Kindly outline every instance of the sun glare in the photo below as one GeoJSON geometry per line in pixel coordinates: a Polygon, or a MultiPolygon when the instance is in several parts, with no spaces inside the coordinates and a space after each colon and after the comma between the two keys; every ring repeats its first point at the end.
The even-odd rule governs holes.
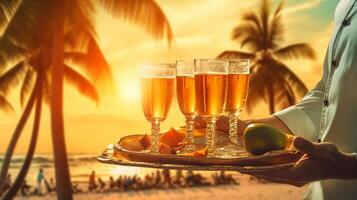
{"type": "Polygon", "coordinates": [[[119,88],[119,91],[120,97],[123,101],[130,102],[136,102],[140,100],[140,85],[138,80],[125,80],[127,81],[122,81],[118,88],[119,88]]]}

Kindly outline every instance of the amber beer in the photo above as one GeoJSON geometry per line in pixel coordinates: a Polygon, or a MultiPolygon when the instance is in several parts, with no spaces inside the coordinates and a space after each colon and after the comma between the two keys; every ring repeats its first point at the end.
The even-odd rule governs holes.
{"type": "Polygon", "coordinates": [[[174,77],[153,77],[147,78],[145,77],[141,79],[142,106],[145,116],[148,121],[157,120],[161,121],[166,118],[171,104],[174,90],[174,81],[175,81],[174,77]]]}
{"type": "Polygon", "coordinates": [[[222,112],[226,100],[227,74],[195,74],[195,83],[197,106],[198,114],[204,117],[217,118],[222,112]]]}
{"type": "Polygon", "coordinates": [[[247,97],[249,81],[249,74],[229,74],[228,77],[227,98],[226,102],[225,111],[229,113],[241,112],[245,104],[247,97]]]}
{"type": "Polygon", "coordinates": [[[177,82],[177,94],[179,107],[182,113],[186,116],[191,116],[195,114],[196,112],[196,106],[195,85],[195,81],[194,76],[177,76],[176,79],[177,79],[176,84],[177,82]]]}

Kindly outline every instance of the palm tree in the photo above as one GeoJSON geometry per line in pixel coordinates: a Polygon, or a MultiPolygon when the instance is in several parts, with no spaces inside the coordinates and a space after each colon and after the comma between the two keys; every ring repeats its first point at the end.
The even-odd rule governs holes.
{"type": "MultiPolygon", "coordinates": [[[[31,112],[33,106],[36,102],[36,107],[34,124],[34,128],[28,152],[22,168],[13,186],[4,197],[4,199],[12,199],[20,187],[24,179],[30,165],[36,145],[38,131],[38,127],[40,122],[42,95],[45,102],[49,102],[50,74],[50,65],[48,57],[46,53],[49,49],[42,49],[36,54],[23,60],[12,67],[0,77],[0,89],[8,90],[12,87],[14,87],[23,79],[20,92],[20,101],[22,105],[34,84],[39,86],[34,88],[28,104],[25,109],[25,118],[21,119],[27,119],[31,112]]],[[[69,65],[69,60],[65,65],[65,72],[64,74],[66,82],[75,87],[82,94],[98,104],[99,102],[99,98],[97,90],[93,84],[76,70],[74,69],[79,66],[73,67],[69,65]]],[[[20,128],[17,128],[12,138],[11,143],[8,148],[6,154],[7,155],[11,156],[17,141],[20,136],[20,128]]],[[[77,60],[84,59],[86,54],[75,52],[66,52],[67,60],[71,58],[72,54],[79,55],[83,55],[77,60]]],[[[1,170],[8,169],[11,157],[5,156],[4,162],[1,170]]],[[[20,121],[17,127],[21,127],[21,131],[27,120],[20,120],[20,121]]]]}
{"type": "MultiPolygon", "coordinates": [[[[65,24],[64,13],[71,8],[72,0],[61,4],[57,0],[54,4],[55,10],[54,14],[55,18],[53,43],[51,55],[52,57],[52,82],[51,89],[52,93],[51,98],[51,109],[52,131],[53,145],[57,183],[60,185],[57,192],[58,197],[64,199],[72,199],[71,187],[64,136],[63,111],[63,68],[64,56],[63,52],[64,46],[63,44],[64,38],[62,33],[65,28],[65,24]]],[[[148,31],[156,38],[163,38],[165,31],[168,41],[173,40],[173,34],[165,16],[162,11],[153,0],[100,0],[99,3],[110,12],[115,15],[139,24],[146,26],[148,31]]]]}
{"type": "Polygon", "coordinates": [[[282,1],[273,13],[271,13],[269,0],[263,0],[258,13],[252,12],[248,12],[243,15],[242,20],[239,25],[233,29],[232,39],[240,42],[241,48],[245,47],[247,51],[237,51],[231,50],[222,52],[218,57],[221,58],[247,58],[252,60],[249,95],[247,102],[247,111],[251,112],[255,105],[262,100],[268,103],[270,114],[276,112],[276,106],[280,109],[285,108],[296,103],[297,99],[302,96],[307,92],[307,88],[303,82],[282,62],[289,59],[310,58],[308,59],[315,59],[315,52],[308,44],[304,43],[293,44],[286,46],[282,46],[284,31],[284,27],[282,23],[282,17],[284,5],[282,1]]]}
{"type": "MultiPolygon", "coordinates": [[[[64,137],[63,116],[62,112],[63,98],[63,79],[68,70],[65,64],[65,58],[68,58],[73,63],[85,66],[84,70],[94,83],[101,83],[106,82],[100,80],[107,80],[103,74],[110,74],[109,68],[103,67],[108,65],[96,41],[96,34],[93,22],[93,17],[96,11],[92,1],[88,0],[57,1],[39,0],[34,1],[28,0],[5,0],[0,2],[0,27],[5,29],[4,33],[0,39],[0,61],[0,69],[15,60],[20,60],[32,55],[34,52],[39,51],[39,47],[45,44],[49,44],[50,48],[45,52],[50,53],[49,59],[50,61],[50,76],[49,92],[53,146],[56,173],[57,189],[57,194],[59,199],[72,199],[71,188],[64,137]],[[72,53],[64,53],[69,49],[72,53]],[[49,37],[44,37],[44,33],[49,37]]],[[[98,3],[115,16],[146,27],[147,32],[157,39],[166,38],[169,43],[173,40],[173,36],[171,28],[164,14],[158,5],[152,0],[99,0],[98,3]]],[[[33,107],[36,98],[31,96],[26,106],[15,132],[20,134],[22,127],[33,107]]],[[[8,147],[14,148],[17,141],[15,136],[15,141],[11,141],[14,145],[8,147]]],[[[8,169],[0,171],[6,175],[8,169]]]]}
{"type": "Polygon", "coordinates": [[[36,104],[34,120],[33,124],[33,128],[31,137],[30,142],[26,156],[23,164],[13,184],[9,190],[3,197],[2,199],[7,200],[13,199],[22,185],[29,169],[35,150],[38,136],[41,117],[42,105],[43,86],[44,82],[43,80],[44,76],[43,72],[40,70],[38,70],[36,81],[33,91],[32,95],[35,97],[35,104],[36,104]]]}
{"type": "Polygon", "coordinates": [[[13,110],[13,108],[11,104],[10,103],[3,94],[0,94],[0,110],[3,109],[1,110],[8,111],[13,110]]]}
{"type": "MultiPolygon", "coordinates": [[[[13,111],[14,109],[10,102],[7,100],[6,95],[7,91],[5,91],[0,85],[0,110],[2,110],[6,112],[7,111],[13,111]]],[[[1,83],[1,79],[0,77],[0,81],[1,83]]],[[[1,78],[1,73],[0,76],[1,78]]]]}

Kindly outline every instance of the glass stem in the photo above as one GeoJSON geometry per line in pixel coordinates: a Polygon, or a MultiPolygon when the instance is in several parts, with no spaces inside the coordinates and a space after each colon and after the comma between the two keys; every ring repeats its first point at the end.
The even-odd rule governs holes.
{"type": "Polygon", "coordinates": [[[238,116],[238,112],[237,114],[229,114],[229,138],[231,143],[236,144],[238,145],[239,143],[237,131],[238,116]]]}
{"type": "Polygon", "coordinates": [[[188,150],[192,150],[194,147],[194,117],[186,117],[186,133],[187,131],[186,140],[186,144],[185,149],[188,150]]]}
{"type": "Polygon", "coordinates": [[[209,157],[213,157],[214,155],[216,139],[215,130],[215,120],[211,120],[211,121],[206,122],[206,141],[207,153],[209,157]]]}
{"type": "Polygon", "coordinates": [[[151,137],[152,141],[151,150],[152,153],[159,153],[159,138],[160,134],[159,136],[160,128],[160,122],[159,120],[155,120],[153,121],[152,122],[151,137]]]}

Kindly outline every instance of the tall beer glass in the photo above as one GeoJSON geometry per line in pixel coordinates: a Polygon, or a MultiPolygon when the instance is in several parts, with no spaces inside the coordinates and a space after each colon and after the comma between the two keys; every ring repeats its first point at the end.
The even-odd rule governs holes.
{"type": "Polygon", "coordinates": [[[176,62],[176,78],[177,94],[178,102],[180,110],[186,118],[186,133],[187,131],[186,139],[186,143],[185,147],[184,152],[191,152],[197,149],[196,148],[194,142],[194,120],[197,114],[196,107],[195,83],[194,76],[194,60],[188,60],[186,61],[180,60],[176,62]]]}
{"type": "Polygon", "coordinates": [[[208,153],[208,156],[214,156],[214,154],[216,143],[215,123],[222,113],[226,99],[227,76],[228,72],[227,61],[219,59],[195,59],[195,90],[198,114],[205,120],[206,124],[206,145],[208,153]]]}
{"type": "Polygon", "coordinates": [[[159,153],[159,143],[160,122],[164,121],[167,117],[172,100],[173,96],[175,80],[175,64],[160,64],[158,65],[148,65],[142,66],[141,71],[141,94],[142,106],[144,114],[146,118],[151,124],[151,141],[152,139],[151,152],[154,153],[159,153]]]}
{"type": "Polygon", "coordinates": [[[228,78],[227,97],[225,106],[225,110],[229,117],[229,133],[230,143],[226,146],[223,147],[216,150],[216,155],[220,157],[224,157],[231,158],[246,154],[243,148],[242,144],[240,144],[238,139],[237,130],[238,115],[242,111],[244,106],[246,102],[248,92],[249,82],[249,70],[250,66],[249,64],[249,60],[245,59],[228,59],[228,78]]]}

